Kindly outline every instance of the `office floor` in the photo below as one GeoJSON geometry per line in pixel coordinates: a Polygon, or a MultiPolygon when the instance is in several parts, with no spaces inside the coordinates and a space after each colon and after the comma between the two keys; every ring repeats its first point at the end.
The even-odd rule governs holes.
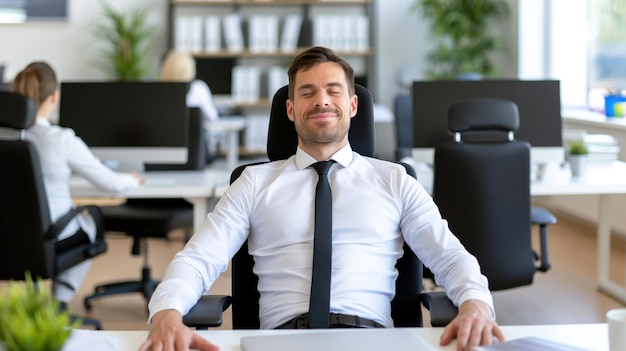
{"type": "MultiPolygon", "coordinates": [[[[552,269],[546,274],[536,273],[534,283],[530,286],[494,293],[499,324],[506,325],[580,323],[604,322],[606,310],[623,305],[596,290],[595,284],[596,260],[596,250],[595,229],[588,225],[568,218],[564,215],[556,213],[559,218],[559,223],[550,227],[549,232],[552,269]]],[[[79,315],[84,315],[101,320],[104,329],[113,330],[147,329],[146,321],[147,313],[145,300],[138,293],[105,298],[94,300],[91,312],[86,313],[82,305],[83,297],[92,292],[95,284],[139,278],[142,264],[142,257],[130,255],[131,240],[123,235],[110,233],[107,237],[109,248],[106,254],[95,259],[89,276],[70,306],[73,312],[79,315]]],[[[171,258],[182,246],[183,232],[173,232],[170,241],[155,239],[149,241],[149,254],[153,277],[160,277],[171,258]]],[[[612,278],[619,282],[625,278],[626,259],[624,242],[618,240],[613,246],[612,278]]],[[[228,293],[230,285],[228,272],[218,280],[213,289],[214,293],[228,293]]],[[[227,314],[224,328],[229,329],[230,318],[227,314]]]]}

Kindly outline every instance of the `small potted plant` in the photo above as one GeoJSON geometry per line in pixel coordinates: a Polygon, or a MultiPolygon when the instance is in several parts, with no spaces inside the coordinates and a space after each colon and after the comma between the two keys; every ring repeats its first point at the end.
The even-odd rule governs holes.
{"type": "Polygon", "coordinates": [[[80,325],[80,320],[72,321],[68,311],[60,311],[58,301],[54,300],[48,290],[40,288],[43,284],[41,280],[33,281],[32,277],[27,272],[24,283],[12,282],[8,287],[0,291],[0,350],[7,351],[56,351],[61,350],[72,330],[80,325]]]}
{"type": "Polygon", "coordinates": [[[588,160],[588,148],[586,144],[583,140],[576,140],[569,143],[568,148],[568,160],[570,164],[572,175],[574,177],[579,177],[585,173],[586,168],[588,160]]]}

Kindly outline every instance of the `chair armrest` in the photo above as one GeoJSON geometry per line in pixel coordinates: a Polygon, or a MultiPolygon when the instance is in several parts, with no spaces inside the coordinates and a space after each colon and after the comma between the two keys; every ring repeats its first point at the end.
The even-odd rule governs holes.
{"type": "Polygon", "coordinates": [[[231,297],[226,295],[203,295],[196,304],[189,311],[183,318],[183,323],[188,326],[198,329],[204,329],[221,326],[223,313],[231,304],[231,297]]]}
{"type": "Polygon", "coordinates": [[[445,294],[445,292],[430,292],[426,293],[422,293],[420,296],[422,303],[430,313],[430,322],[433,327],[441,327],[445,326],[457,316],[459,310],[452,303],[445,294]]]}
{"type": "Polygon", "coordinates": [[[86,205],[73,208],[61,217],[57,219],[45,234],[44,237],[49,240],[52,239],[56,239],[71,221],[74,218],[85,211],[89,213],[95,222],[96,236],[96,241],[102,241],[103,239],[104,227],[100,207],[93,205],[86,205]]]}
{"type": "Polygon", "coordinates": [[[554,215],[544,208],[536,206],[531,206],[531,222],[534,224],[544,225],[551,224],[557,224],[557,219],[554,215]]]}
{"type": "Polygon", "coordinates": [[[531,223],[539,225],[540,253],[540,263],[536,270],[543,272],[548,271],[551,267],[549,260],[548,252],[547,231],[547,225],[557,223],[557,218],[544,208],[536,206],[531,206],[531,223]]]}

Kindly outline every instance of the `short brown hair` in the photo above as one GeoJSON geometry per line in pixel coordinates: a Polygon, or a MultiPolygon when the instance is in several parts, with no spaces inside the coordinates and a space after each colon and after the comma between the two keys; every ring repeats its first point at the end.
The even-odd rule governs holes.
{"type": "Polygon", "coordinates": [[[354,70],[347,61],[332,50],[324,47],[316,46],[305,50],[297,55],[293,60],[288,70],[289,85],[288,89],[289,99],[293,100],[295,85],[295,76],[298,71],[305,71],[318,64],[326,62],[333,62],[339,64],[344,71],[348,85],[349,95],[351,96],[355,94],[354,78],[354,70]]]}
{"type": "Polygon", "coordinates": [[[56,74],[52,68],[47,62],[40,61],[30,63],[26,68],[19,72],[14,80],[13,87],[13,91],[28,97],[32,99],[38,110],[43,102],[57,90],[58,84],[56,74]]]}

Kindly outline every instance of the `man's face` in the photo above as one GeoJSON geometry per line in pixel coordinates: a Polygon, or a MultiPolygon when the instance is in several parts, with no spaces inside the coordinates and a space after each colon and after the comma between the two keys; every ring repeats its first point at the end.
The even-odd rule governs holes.
{"type": "Polygon", "coordinates": [[[321,146],[331,144],[345,145],[350,124],[350,118],[355,116],[357,109],[357,96],[350,96],[348,86],[344,72],[338,64],[330,62],[326,62],[314,66],[307,70],[297,72],[295,77],[294,98],[287,101],[287,115],[295,123],[295,127],[299,137],[299,141],[302,146],[321,146]]]}

